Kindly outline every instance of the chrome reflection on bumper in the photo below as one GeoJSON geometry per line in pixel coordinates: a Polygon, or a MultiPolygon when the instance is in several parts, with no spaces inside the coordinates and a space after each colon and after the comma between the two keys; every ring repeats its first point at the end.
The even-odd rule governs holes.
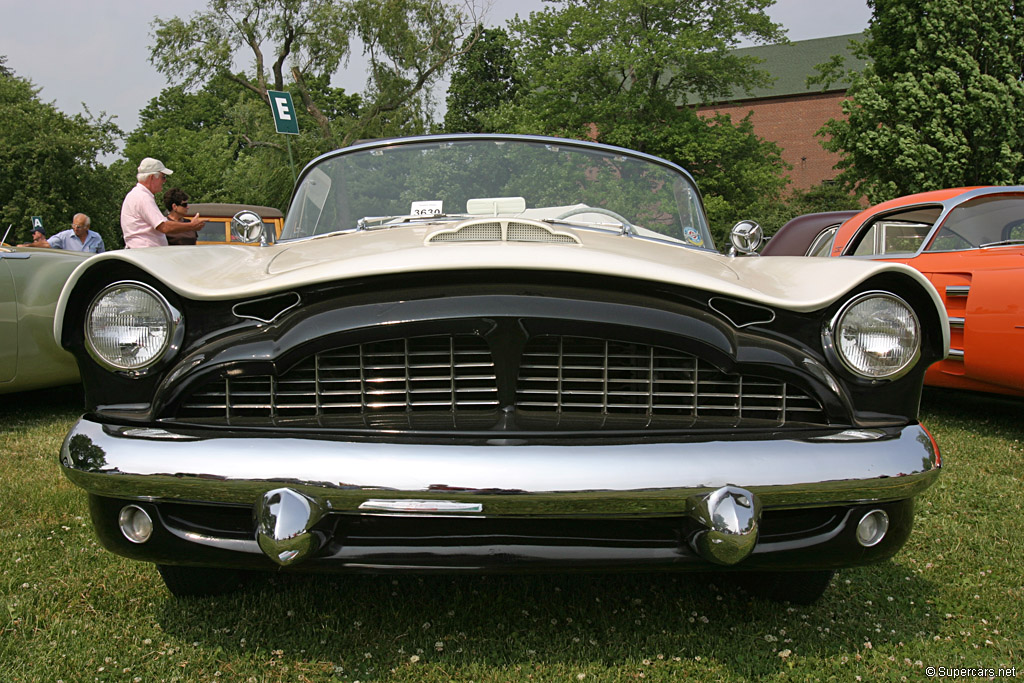
{"type": "Polygon", "coordinates": [[[130,429],[109,427],[84,418],[74,426],[63,444],[60,460],[69,479],[93,495],[148,501],[177,501],[254,505],[269,491],[285,487],[319,501],[330,513],[395,514],[367,509],[366,503],[384,500],[433,500],[469,504],[460,510],[431,509],[427,515],[476,513],[485,516],[570,516],[611,515],[625,517],[684,515],[693,511],[692,496],[704,496],[725,486],[740,486],[755,495],[765,509],[909,499],[927,488],[939,473],[939,455],[927,431],[915,424],[887,434],[879,430],[851,430],[812,440],[727,441],[580,446],[538,445],[440,445],[355,442],[315,439],[246,437],[180,438],[170,441],[147,432],[147,437],[129,436],[130,429]]]}

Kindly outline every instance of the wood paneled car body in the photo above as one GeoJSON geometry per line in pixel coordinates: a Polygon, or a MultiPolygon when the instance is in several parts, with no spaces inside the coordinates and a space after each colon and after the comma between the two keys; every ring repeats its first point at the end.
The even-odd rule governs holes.
{"type": "MultiPolygon", "coordinates": [[[[657,157],[595,143],[529,136],[455,135],[376,141],[328,153],[310,162],[299,178],[280,240],[262,247],[210,245],[200,249],[148,249],[104,254],[78,268],[61,295],[54,336],[78,358],[89,411],[70,431],[59,457],[66,476],[88,492],[96,532],[109,550],[156,564],[172,593],[202,593],[234,584],[236,570],[355,571],[725,570],[744,572],[766,593],[806,601],[821,595],[835,568],[887,560],[910,534],[914,500],[939,475],[939,452],[916,416],[925,369],[948,349],[948,328],[940,297],[920,272],[901,264],[847,260],[726,257],[715,249],[696,185],[686,171],[657,157]]],[[[239,216],[240,231],[259,230],[259,217],[239,216]]]]}
{"type": "Polygon", "coordinates": [[[194,202],[189,205],[189,216],[197,214],[208,221],[197,237],[197,244],[215,244],[236,243],[241,240],[232,233],[231,225],[232,218],[241,211],[252,211],[262,218],[265,231],[270,241],[275,241],[281,233],[283,226],[283,213],[278,209],[271,207],[242,204],[220,203],[204,203],[194,202]]]}

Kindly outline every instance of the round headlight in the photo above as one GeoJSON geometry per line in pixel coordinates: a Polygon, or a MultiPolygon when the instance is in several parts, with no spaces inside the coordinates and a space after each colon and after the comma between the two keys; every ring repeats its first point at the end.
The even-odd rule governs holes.
{"type": "Polygon", "coordinates": [[[891,378],[901,375],[916,363],[920,352],[920,325],[916,315],[907,303],[894,295],[882,292],[868,292],[850,301],[841,309],[832,326],[833,344],[840,359],[849,370],[864,377],[874,379],[891,378]]]}
{"type": "Polygon", "coordinates": [[[88,349],[95,360],[114,370],[139,371],[155,364],[164,358],[170,348],[179,344],[182,332],[181,316],[160,293],[148,286],[137,282],[119,282],[101,291],[90,304],[85,320],[85,339],[88,349]]]}

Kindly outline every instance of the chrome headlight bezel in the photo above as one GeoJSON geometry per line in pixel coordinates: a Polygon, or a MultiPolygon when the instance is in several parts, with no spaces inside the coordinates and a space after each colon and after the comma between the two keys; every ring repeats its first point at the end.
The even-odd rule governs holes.
{"type": "Polygon", "coordinates": [[[912,307],[902,298],[890,292],[879,290],[873,290],[860,293],[848,300],[832,318],[823,333],[823,342],[826,352],[843,368],[858,378],[871,381],[891,381],[904,376],[914,368],[921,357],[922,339],[922,329],[919,317],[912,307]],[[843,327],[848,315],[857,307],[872,299],[885,299],[905,309],[911,325],[913,340],[900,361],[896,364],[885,367],[870,368],[858,363],[845,352],[842,344],[843,327]]]}
{"type": "Polygon", "coordinates": [[[181,347],[184,336],[185,328],[182,314],[155,288],[145,283],[133,280],[124,280],[110,284],[98,292],[90,302],[83,320],[83,333],[86,349],[93,360],[106,369],[128,377],[140,377],[162,364],[175,355],[181,347]],[[166,333],[154,352],[138,363],[119,361],[103,351],[97,344],[90,330],[98,305],[118,290],[132,289],[142,292],[153,299],[166,327],[166,333]]]}

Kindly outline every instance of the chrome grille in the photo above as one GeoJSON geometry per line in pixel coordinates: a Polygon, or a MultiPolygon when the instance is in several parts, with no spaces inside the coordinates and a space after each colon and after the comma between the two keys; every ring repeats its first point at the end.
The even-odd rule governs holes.
{"type": "Polygon", "coordinates": [[[790,383],[772,378],[725,373],[709,362],[678,350],[638,343],[570,336],[542,336],[531,339],[520,357],[518,370],[501,373],[484,338],[471,334],[417,337],[364,343],[322,351],[303,360],[281,375],[233,375],[214,381],[193,392],[178,406],[173,419],[193,423],[243,426],[324,427],[435,430],[486,430],[506,428],[536,431],[755,428],[829,424],[819,401],[790,383]],[[499,376],[514,384],[515,418],[503,412],[499,399],[499,376]]]}
{"type": "Polygon", "coordinates": [[[780,426],[793,423],[826,424],[827,420],[818,401],[789,383],[769,378],[724,373],[706,361],[680,351],[643,344],[577,337],[546,336],[533,339],[523,355],[517,387],[517,408],[525,426],[555,425],[562,428],[675,428],[780,426]]]}
{"type": "Polygon", "coordinates": [[[494,423],[497,406],[497,386],[493,360],[484,340],[471,334],[408,338],[360,344],[314,354],[280,376],[231,376],[209,384],[185,399],[177,413],[178,419],[234,425],[270,424],[283,426],[316,424],[333,426],[430,429],[457,428],[479,428],[494,423]]]}

